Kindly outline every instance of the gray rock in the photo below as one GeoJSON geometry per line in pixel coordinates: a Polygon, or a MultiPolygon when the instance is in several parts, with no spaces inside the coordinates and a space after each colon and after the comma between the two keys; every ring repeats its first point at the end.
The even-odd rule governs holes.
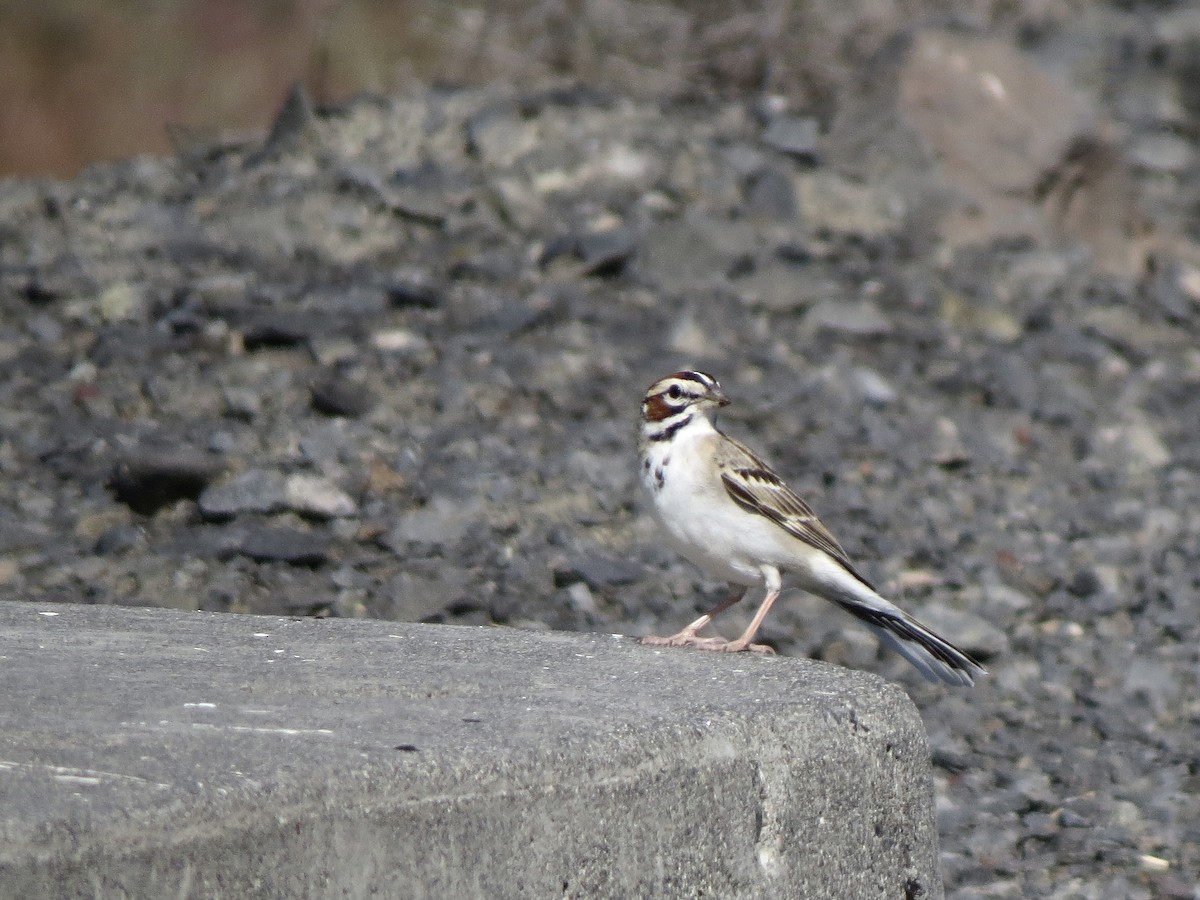
{"type": "Polygon", "coordinates": [[[811,117],[799,117],[787,115],[777,115],[771,119],[762,137],[763,143],[770,147],[808,162],[815,162],[818,155],[818,121],[811,117]]]}
{"type": "Polygon", "coordinates": [[[400,573],[390,580],[387,593],[387,617],[398,621],[419,622],[444,621],[448,616],[448,610],[457,603],[468,587],[466,573],[455,567],[441,566],[427,574],[411,569],[400,573]]]}
{"type": "Polygon", "coordinates": [[[327,561],[329,557],[329,539],[326,535],[283,527],[273,527],[251,526],[245,533],[239,548],[240,553],[257,562],[281,562],[297,566],[316,567],[327,561]]]}
{"type": "Polygon", "coordinates": [[[1159,660],[1142,656],[1136,656],[1129,660],[1124,668],[1124,688],[1132,697],[1134,702],[1149,702],[1156,713],[1161,715],[1175,707],[1179,700],[1182,690],[1177,674],[1170,667],[1159,660]]]}
{"type": "Polygon", "coordinates": [[[882,376],[874,370],[864,367],[856,367],[849,372],[851,379],[864,401],[873,405],[881,407],[887,406],[896,401],[898,395],[896,389],[882,376]]]}
{"type": "Polygon", "coordinates": [[[43,345],[56,345],[63,339],[64,329],[58,320],[46,314],[35,314],[28,319],[25,325],[27,332],[39,343],[43,345]]]}
{"type": "Polygon", "coordinates": [[[788,174],[770,167],[765,167],[748,178],[746,189],[746,199],[747,205],[752,214],[784,222],[795,219],[798,213],[798,207],[792,182],[788,174]]]}
{"type": "Polygon", "coordinates": [[[754,267],[753,271],[735,278],[732,283],[740,298],[748,305],[777,313],[802,310],[827,302],[839,303],[844,296],[841,285],[821,272],[798,270],[795,266],[770,261],[754,267]]]}
{"type": "Polygon", "coordinates": [[[213,521],[222,521],[246,514],[270,514],[286,508],[288,504],[285,476],[276,471],[260,469],[250,469],[225,482],[208,487],[198,496],[198,507],[202,516],[213,521]]]}
{"type": "Polygon", "coordinates": [[[540,140],[539,125],[537,121],[524,120],[517,116],[515,107],[497,106],[471,118],[467,125],[468,140],[472,149],[486,163],[497,168],[512,165],[521,155],[534,151],[540,140]]]}
{"type": "Polygon", "coordinates": [[[596,552],[577,557],[555,569],[554,580],[557,586],[567,586],[580,580],[593,589],[598,589],[609,586],[630,584],[638,581],[645,577],[645,572],[641,566],[629,561],[596,552]]]}
{"type": "Polygon", "coordinates": [[[921,610],[919,618],[956,644],[981,660],[1002,659],[1010,652],[1011,646],[1009,637],[1000,625],[972,611],[956,609],[942,604],[928,604],[921,610]]]}
{"type": "Polygon", "coordinates": [[[397,554],[404,555],[404,545],[410,542],[443,547],[459,542],[477,517],[480,505],[475,501],[459,501],[446,496],[434,496],[425,505],[401,515],[398,522],[387,538],[388,544],[397,554]]]}
{"type": "Polygon", "coordinates": [[[636,234],[630,229],[617,227],[582,234],[577,240],[577,251],[583,266],[583,274],[608,276],[619,274],[637,251],[639,241],[636,234]]]}
{"type": "Polygon", "coordinates": [[[241,330],[243,343],[247,349],[256,349],[266,347],[291,347],[302,344],[312,335],[322,332],[326,323],[323,317],[316,314],[289,310],[258,314],[244,324],[241,330]]]}
{"type": "Polygon", "coordinates": [[[964,445],[957,425],[951,419],[943,417],[938,419],[934,424],[933,435],[930,459],[934,464],[947,468],[956,468],[965,465],[971,461],[971,455],[964,445]]]}
{"type": "Polygon", "coordinates": [[[328,374],[315,380],[310,389],[313,407],[319,412],[332,416],[358,417],[367,413],[374,404],[374,398],[370,389],[363,385],[332,374],[328,374]]]}
{"type": "Polygon", "coordinates": [[[385,281],[385,286],[390,303],[399,308],[437,308],[443,301],[444,287],[428,274],[416,269],[402,269],[390,272],[385,281]]]}
{"type": "Polygon", "coordinates": [[[1190,169],[1194,161],[1195,151],[1192,143],[1178,136],[1168,133],[1153,133],[1144,135],[1135,143],[1131,150],[1131,157],[1135,163],[1155,172],[1181,173],[1190,169]]]}
{"type": "Polygon", "coordinates": [[[907,208],[904,198],[885,186],[872,186],[852,181],[833,172],[820,170],[795,176],[794,183],[801,220],[813,230],[859,237],[880,238],[889,235],[902,227],[907,208]]]}
{"type": "Polygon", "coordinates": [[[284,502],[287,508],[303,516],[320,519],[342,518],[355,515],[359,508],[351,497],[331,482],[318,476],[294,474],[287,477],[284,487],[284,502]]]}
{"type": "Polygon", "coordinates": [[[225,389],[224,394],[225,414],[233,418],[251,422],[262,410],[262,398],[255,389],[230,387],[225,389]]]}
{"type": "Polygon", "coordinates": [[[95,546],[95,552],[100,555],[110,555],[124,553],[137,547],[144,543],[145,535],[141,528],[132,524],[121,524],[108,529],[98,537],[95,546]]]}
{"type": "Polygon", "coordinates": [[[827,299],[816,303],[805,315],[805,327],[814,333],[829,331],[846,335],[864,337],[885,335],[891,332],[892,326],[875,303],[869,300],[841,300],[827,299]]]}
{"type": "Polygon", "coordinates": [[[288,94],[273,123],[264,145],[265,150],[274,152],[292,149],[302,140],[312,135],[315,129],[315,116],[311,101],[302,84],[297,81],[288,94]]]}

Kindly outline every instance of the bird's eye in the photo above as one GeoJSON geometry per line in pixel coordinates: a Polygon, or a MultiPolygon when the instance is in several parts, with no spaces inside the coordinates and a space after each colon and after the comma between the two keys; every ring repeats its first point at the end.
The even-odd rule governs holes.
{"type": "Polygon", "coordinates": [[[671,399],[679,399],[682,394],[682,391],[678,384],[672,384],[666,393],[671,399]]]}

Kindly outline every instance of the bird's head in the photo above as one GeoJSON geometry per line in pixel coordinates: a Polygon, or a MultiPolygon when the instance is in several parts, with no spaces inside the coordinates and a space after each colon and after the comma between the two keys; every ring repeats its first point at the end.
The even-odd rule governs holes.
{"type": "Polygon", "coordinates": [[[650,386],[645,395],[641,408],[642,417],[645,422],[659,423],[690,410],[707,413],[728,404],[730,400],[722,390],[717,380],[710,375],[699,371],[681,371],[660,379],[650,386]]]}

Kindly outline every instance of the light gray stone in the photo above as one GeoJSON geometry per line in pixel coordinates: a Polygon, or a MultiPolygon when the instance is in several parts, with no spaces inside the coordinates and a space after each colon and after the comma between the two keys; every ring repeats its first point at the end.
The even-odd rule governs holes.
{"type": "Polygon", "coordinates": [[[355,515],[357,511],[357,505],[351,497],[327,479],[318,476],[302,474],[293,474],[287,478],[285,485],[285,496],[288,507],[301,515],[324,519],[345,517],[355,515]]]}

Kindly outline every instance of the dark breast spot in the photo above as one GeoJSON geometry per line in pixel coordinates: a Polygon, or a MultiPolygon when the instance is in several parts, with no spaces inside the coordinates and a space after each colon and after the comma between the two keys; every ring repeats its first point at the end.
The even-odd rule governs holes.
{"type": "Polygon", "coordinates": [[[663,466],[659,466],[654,473],[655,483],[658,488],[662,488],[665,483],[665,474],[663,466]]]}

